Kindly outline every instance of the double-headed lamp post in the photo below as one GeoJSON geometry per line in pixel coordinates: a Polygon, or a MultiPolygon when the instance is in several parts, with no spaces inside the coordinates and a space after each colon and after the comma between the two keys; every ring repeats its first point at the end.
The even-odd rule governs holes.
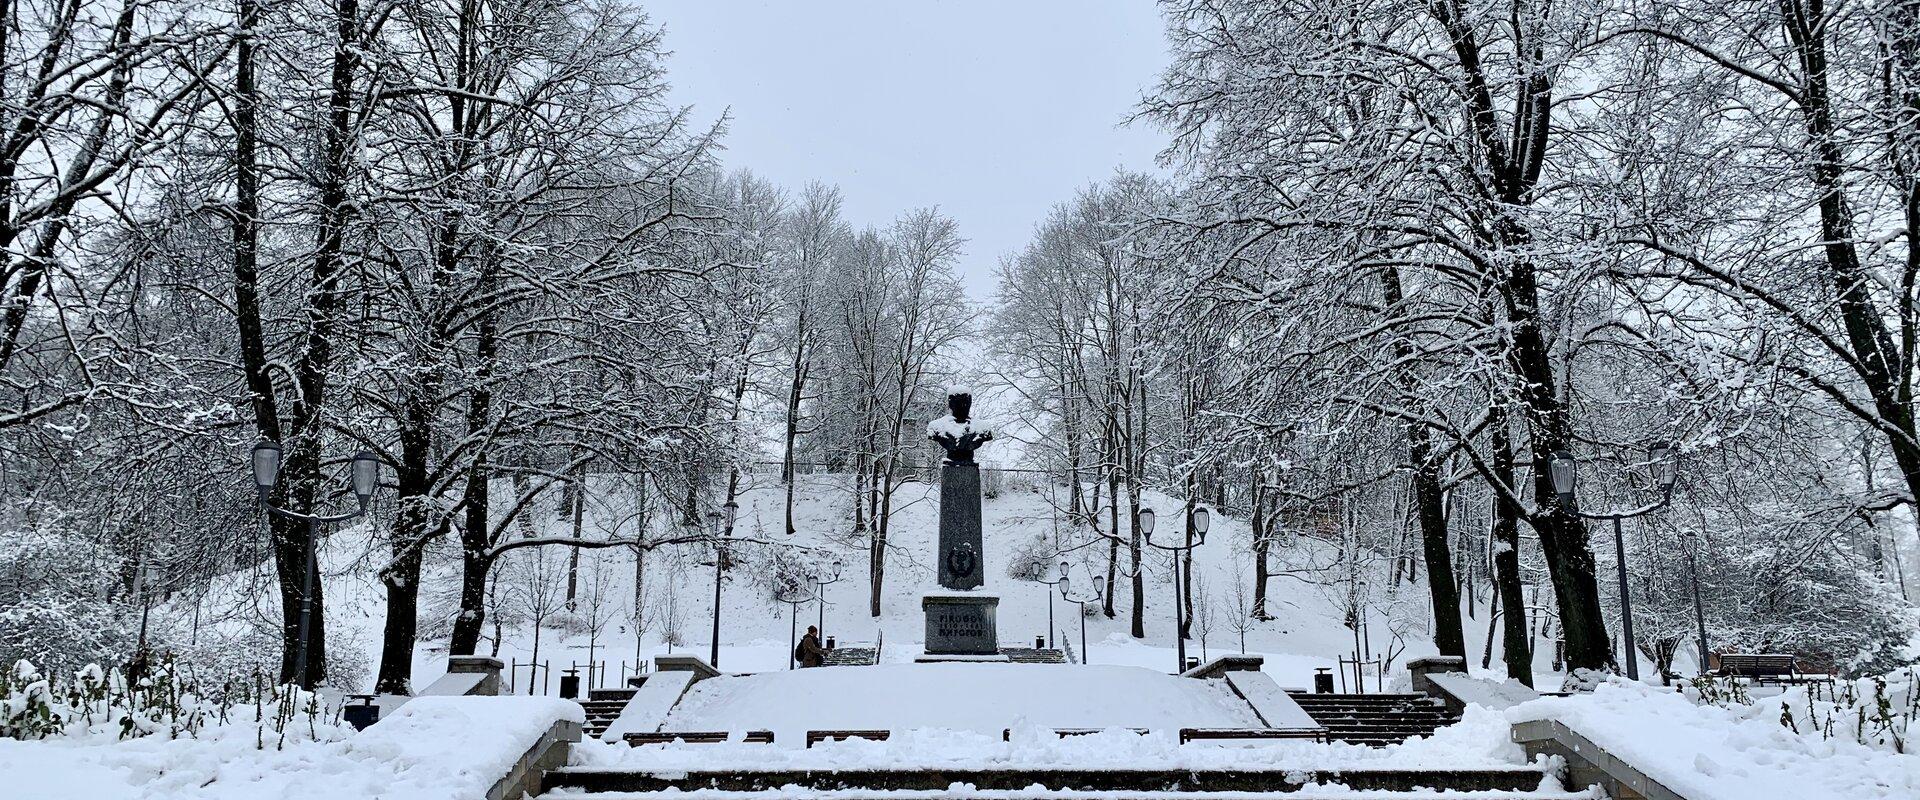
{"type": "Polygon", "coordinates": [[[720,643],[722,587],[727,555],[726,546],[732,534],[738,508],[736,503],[730,500],[722,506],[722,511],[709,512],[709,520],[712,525],[715,549],[715,572],[712,629],[710,651],[710,664],[717,669],[720,664],[719,653],[720,643]]]}
{"type": "Polygon", "coordinates": [[[1180,586],[1180,562],[1182,553],[1204,544],[1207,532],[1210,526],[1210,513],[1204,505],[1193,508],[1190,518],[1191,523],[1185,530],[1184,544],[1163,544],[1153,541],[1152,536],[1155,529],[1155,514],[1151,508],[1141,508],[1137,513],[1137,520],[1144,539],[1149,546],[1169,552],[1172,557],[1177,667],[1174,674],[1186,671],[1185,626],[1184,611],[1180,586]]]}
{"type": "Polygon", "coordinates": [[[1062,561],[1054,579],[1050,581],[1043,580],[1038,582],[1051,588],[1047,591],[1048,603],[1048,624],[1046,640],[1049,647],[1054,647],[1054,636],[1055,622],[1052,587],[1060,586],[1067,580],[1068,562],[1062,561]]]}
{"type": "Polygon", "coordinates": [[[812,582],[815,586],[815,596],[818,601],[818,610],[817,631],[823,647],[826,640],[826,631],[824,625],[824,610],[826,603],[826,587],[840,582],[843,578],[844,564],[836,559],[812,577],[812,582]]]}
{"type": "Polygon", "coordinates": [[[1649,471],[1661,494],[1653,503],[1635,509],[1606,513],[1590,513],[1579,510],[1575,498],[1579,466],[1569,451],[1556,451],[1550,456],[1548,465],[1551,481],[1564,509],[1582,518],[1600,520],[1611,520],[1616,546],[1616,557],[1622,613],[1623,653],[1625,672],[1629,679],[1638,680],[1637,653],[1633,629],[1632,610],[1624,552],[1621,520],[1642,516],[1662,508],[1670,503],[1677,474],[1674,464],[1675,451],[1670,443],[1654,442],[1647,447],[1649,471]]]}
{"type": "Polygon", "coordinates": [[[1060,576],[1057,582],[1058,590],[1064,601],[1077,604],[1078,610],[1081,648],[1080,653],[1081,664],[1089,664],[1089,656],[1087,648],[1085,619],[1086,615],[1086,604],[1102,600],[1104,576],[1093,575],[1091,581],[1092,592],[1090,596],[1076,597],[1072,595],[1068,561],[1060,563],[1060,576]]]}
{"type": "Polygon", "coordinates": [[[814,598],[798,586],[783,589],[776,593],[775,600],[790,606],[790,641],[788,650],[789,658],[789,670],[794,669],[796,665],[794,655],[797,644],[797,614],[799,606],[808,602],[814,598]]]}
{"type": "Polygon", "coordinates": [[[313,584],[317,566],[315,559],[316,544],[322,525],[354,519],[365,513],[378,483],[380,468],[378,457],[370,451],[360,451],[352,457],[349,475],[349,485],[357,501],[356,508],[343,513],[325,514],[295,511],[274,505],[269,499],[278,482],[282,458],[282,447],[273,441],[261,441],[251,450],[251,463],[259,504],[273,516],[306,522],[307,534],[305,541],[299,631],[292,679],[306,689],[314,686],[307,676],[313,608],[313,584]]]}

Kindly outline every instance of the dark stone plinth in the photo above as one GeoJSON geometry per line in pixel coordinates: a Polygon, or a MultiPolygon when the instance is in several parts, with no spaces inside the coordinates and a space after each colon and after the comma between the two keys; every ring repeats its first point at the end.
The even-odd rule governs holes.
{"type": "Polygon", "coordinates": [[[484,677],[466,694],[481,696],[495,696],[504,694],[502,673],[506,666],[504,662],[496,658],[467,655],[455,655],[448,658],[447,673],[478,673],[484,677]]]}
{"type": "Polygon", "coordinates": [[[983,545],[981,511],[982,506],[979,471],[976,464],[944,464],[942,468],[939,533],[938,538],[938,581],[943,588],[954,590],[970,590],[984,585],[983,545]]]}
{"type": "Polygon", "coordinates": [[[996,614],[998,598],[990,595],[926,595],[922,601],[926,621],[925,640],[926,653],[934,655],[967,655],[998,656],[996,614]]]}

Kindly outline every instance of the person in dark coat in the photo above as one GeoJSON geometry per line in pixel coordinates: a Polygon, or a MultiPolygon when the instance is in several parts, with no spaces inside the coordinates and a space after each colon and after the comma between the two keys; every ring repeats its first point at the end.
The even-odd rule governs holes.
{"type": "Polygon", "coordinates": [[[805,635],[801,640],[796,649],[796,657],[801,667],[818,667],[823,665],[826,651],[821,647],[819,635],[816,626],[809,626],[805,635]]]}

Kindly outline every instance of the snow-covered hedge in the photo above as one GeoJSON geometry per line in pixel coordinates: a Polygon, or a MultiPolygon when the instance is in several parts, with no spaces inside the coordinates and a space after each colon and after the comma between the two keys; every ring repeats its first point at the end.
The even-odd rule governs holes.
{"type": "Polygon", "coordinates": [[[159,665],[138,682],[130,682],[118,671],[106,671],[92,664],[69,677],[44,674],[31,663],[22,659],[0,678],[0,738],[39,739],[53,737],[176,738],[215,735],[227,738],[250,732],[257,748],[282,747],[290,741],[344,739],[352,730],[340,720],[340,710],[298,686],[274,686],[258,680],[230,680],[204,687],[180,677],[169,665],[159,665]]]}

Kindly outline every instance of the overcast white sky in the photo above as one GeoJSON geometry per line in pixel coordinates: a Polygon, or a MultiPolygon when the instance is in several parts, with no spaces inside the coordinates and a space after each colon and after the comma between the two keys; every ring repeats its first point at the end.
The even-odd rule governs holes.
{"type": "Polygon", "coordinates": [[[730,110],[732,123],[724,157],[730,167],[746,167],[795,191],[813,178],[841,185],[849,218],[857,225],[884,225],[905,209],[935,205],[956,220],[969,243],[961,272],[975,300],[991,297],[993,267],[1002,255],[1017,251],[1050,207],[1119,167],[1147,170],[1166,138],[1148,124],[1120,125],[1167,60],[1156,6],[1145,0],[640,0],[655,22],[667,28],[669,74],[677,103],[695,105],[697,118],[709,121],[730,110]]]}

